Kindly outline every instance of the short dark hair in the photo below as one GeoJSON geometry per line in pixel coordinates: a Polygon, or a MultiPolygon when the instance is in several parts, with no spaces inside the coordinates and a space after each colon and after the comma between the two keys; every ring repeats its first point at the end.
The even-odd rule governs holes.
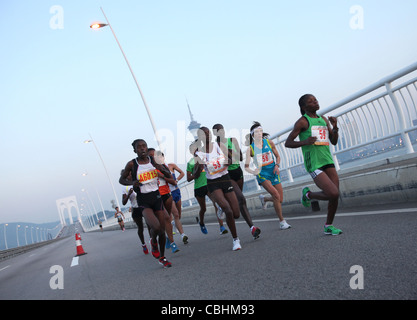
{"type": "Polygon", "coordinates": [[[303,108],[305,105],[307,100],[310,96],[314,96],[311,94],[304,94],[304,95],[300,97],[298,102],[300,109],[301,116],[305,114],[305,110],[304,112],[303,108]]]}
{"type": "Polygon", "coordinates": [[[131,145],[132,145],[134,149],[135,151],[135,147],[138,142],[142,141],[146,143],[146,141],[142,139],[137,139],[133,141],[131,145]]]}

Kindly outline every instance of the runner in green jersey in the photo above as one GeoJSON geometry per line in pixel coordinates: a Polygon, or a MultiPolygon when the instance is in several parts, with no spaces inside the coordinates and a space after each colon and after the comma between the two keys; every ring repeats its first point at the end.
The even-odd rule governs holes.
{"type": "Polygon", "coordinates": [[[339,180],[329,148],[330,143],[336,146],[338,139],[338,134],[337,119],[333,117],[327,118],[316,114],[320,107],[316,98],[310,94],[305,94],[299,100],[299,104],[302,117],[295,123],[294,128],[287,138],[285,145],[288,148],[296,148],[301,147],[303,154],[305,167],[312,177],[315,183],[322,191],[318,192],[311,192],[307,187],[302,190],[302,204],[307,207],[311,205],[310,199],[324,200],[328,200],[328,210],[326,223],[324,229],[324,234],[338,235],[342,233],[342,230],[336,228],[332,225],[338,207],[339,189],[339,180]],[[300,141],[294,141],[298,135],[300,141]]]}

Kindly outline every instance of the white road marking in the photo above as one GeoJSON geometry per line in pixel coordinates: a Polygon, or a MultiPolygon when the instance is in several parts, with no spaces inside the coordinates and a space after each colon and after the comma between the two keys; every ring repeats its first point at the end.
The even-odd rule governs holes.
{"type": "Polygon", "coordinates": [[[70,268],[71,267],[76,266],[79,264],[79,257],[77,256],[75,257],[73,257],[71,264],[70,268]]]}
{"type": "MultiPolygon", "coordinates": [[[[417,212],[417,208],[407,208],[403,209],[393,209],[387,210],[365,211],[361,212],[341,213],[336,213],[336,217],[351,216],[373,215],[384,214],[406,213],[417,212]]],[[[315,215],[311,215],[307,214],[303,216],[289,217],[284,220],[296,220],[305,219],[326,218],[328,214],[315,215]]],[[[263,219],[259,219],[253,218],[253,222],[264,222],[275,221],[278,219],[276,216],[273,218],[263,219]]],[[[207,223],[204,225],[217,225],[219,222],[214,222],[212,223],[207,223]]],[[[244,221],[235,221],[235,223],[247,223],[244,221]]]]}
{"type": "Polygon", "coordinates": [[[9,265],[5,267],[4,266],[1,270],[0,268],[0,271],[2,271],[10,267],[10,265],[9,265]]]}

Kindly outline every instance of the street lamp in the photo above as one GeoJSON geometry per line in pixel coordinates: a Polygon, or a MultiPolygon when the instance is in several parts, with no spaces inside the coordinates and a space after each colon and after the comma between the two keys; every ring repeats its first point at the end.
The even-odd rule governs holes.
{"type": "Polygon", "coordinates": [[[18,248],[20,246],[19,241],[18,229],[20,226],[21,225],[16,225],[16,230],[17,244],[18,248]]]}
{"type": "Polygon", "coordinates": [[[120,208],[120,204],[119,204],[117,195],[116,194],[114,186],[111,180],[107,170],[106,166],[96,145],[91,135],[92,134],[89,134],[91,139],[89,140],[85,140],[84,143],[88,143],[92,142],[97,152],[102,163],[109,181],[112,187],[115,198],[116,201],[119,208],[120,208]]]}
{"type": "Polygon", "coordinates": [[[94,29],[98,29],[107,26],[109,26],[116,41],[122,53],[130,71],[140,94],[146,110],[153,129],[158,146],[162,152],[160,140],[151,114],[143,94],[135,75],[125,54],[119,42],[113,29],[102,8],[100,7],[101,10],[107,22],[107,24],[103,23],[94,23],[90,25],[90,28],[94,29]]]}
{"type": "Polygon", "coordinates": [[[5,246],[7,250],[8,248],[7,242],[6,231],[6,226],[8,226],[7,222],[5,225],[4,223],[4,232],[5,246]]]}
{"type": "Polygon", "coordinates": [[[28,226],[25,226],[25,240],[26,246],[28,244],[27,241],[27,237],[26,232],[28,228],[28,226]]]}

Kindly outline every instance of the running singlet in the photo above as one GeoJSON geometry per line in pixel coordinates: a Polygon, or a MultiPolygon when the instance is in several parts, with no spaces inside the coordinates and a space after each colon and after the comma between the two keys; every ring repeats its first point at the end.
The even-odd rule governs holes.
{"type": "Polygon", "coordinates": [[[140,188],[140,192],[143,193],[149,193],[155,191],[159,189],[158,185],[159,183],[158,174],[156,169],[152,164],[150,158],[147,159],[149,159],[149,163],[145,164],[138,164],[137,159],[133,159],[135,160],[138,167],[137,170],[137,180],[141,183],[140,188]]]}
{"type": "MultiPolygon", "coordinates": [[[[164,195],[170,193],[170,189],[166,180],[162,178],[160,178],[159,181],[159,191],[161,195],[164,195]]],[[[161,173],[162,174],[158,169],[157,172],[161,173]]]]}
{"type": "Polygon", "coordinates": [[[306,171],[310,173],[317,169],[329,164],[334,164],[334,162],[330,151],[329,144],[329,133],[326,121],[320,116],[317,118],[312,118],[305,114],[304,116],[309,123],[308,129],[304,131],[299,134],[299,140],[303,141],[307,139],[311,136],[318,137],[314,145],[308,145],[302,146],[302,149],[306,171]]]}
{"type": "Polygon", "coordinates": [[[250,146],[253,156],[254,163],[257,168],[261,168],[261,171],[266,170],[268,171],[272,169],[273,171],[275,164],[275,162],[270,144],[268,139],[263,139],[262,142],[262,149],[260,149],[256,146],[254,142],[250,145],[250,146]]]}
{"type": "MultiPolygon", "coordinates": [[[[136,193],[133,191],[130,196],[129,199],[130,203],[131,201],[131,206],[134,208],[138,208],[137,200],[136,197],[136,193]]],[[[127,195],[129,194],[129,190],[134,186],[123,186],[122,189],[123,194],[127,195]]]]}
{"type": "Polygon", "coordinates": [[[239,158],[240,160],[240,155],[236,149],[233,143],[231,138],[227,138],[227,148],[231,150],[232,150],[232,159],[233,161],[231,165],[229,165],[228,170],[229,171],[235,170],[240,167],[240,163],[239,158]]]}
{"type": "Polygon", "coordinates": [[[217,143],[212,143],[213,148],[211,153],[197,152],[197,156],[203,161],[206,172],[206,178],[210,180],[218,178],[224,175],[228,174],[227,166],[225,165],[227,161],[223,153],[217,143]]]}
{"type": "MultiPolygon", "coordinates": [[[[204,168],[197,179],[194,179],[194,189],[197,189],[207,185],[207,181],[205,169],[204,171],[204,168]]],[[[193,158],[192,157],[188,163],[187,162],[187,167],[186,171],[193,173],[193,172],[195,165],[195,159],[193,158]]]]}
{"type": "MultiPolygon", "coordinates": [[[[171,192],[175,190],[179,189],[178,185],[173,185],[169,183],[168,184],[171,192]]],[[[176,180],[175,172],[170,171],[171,174],[174,180],[176,180]]]]}

